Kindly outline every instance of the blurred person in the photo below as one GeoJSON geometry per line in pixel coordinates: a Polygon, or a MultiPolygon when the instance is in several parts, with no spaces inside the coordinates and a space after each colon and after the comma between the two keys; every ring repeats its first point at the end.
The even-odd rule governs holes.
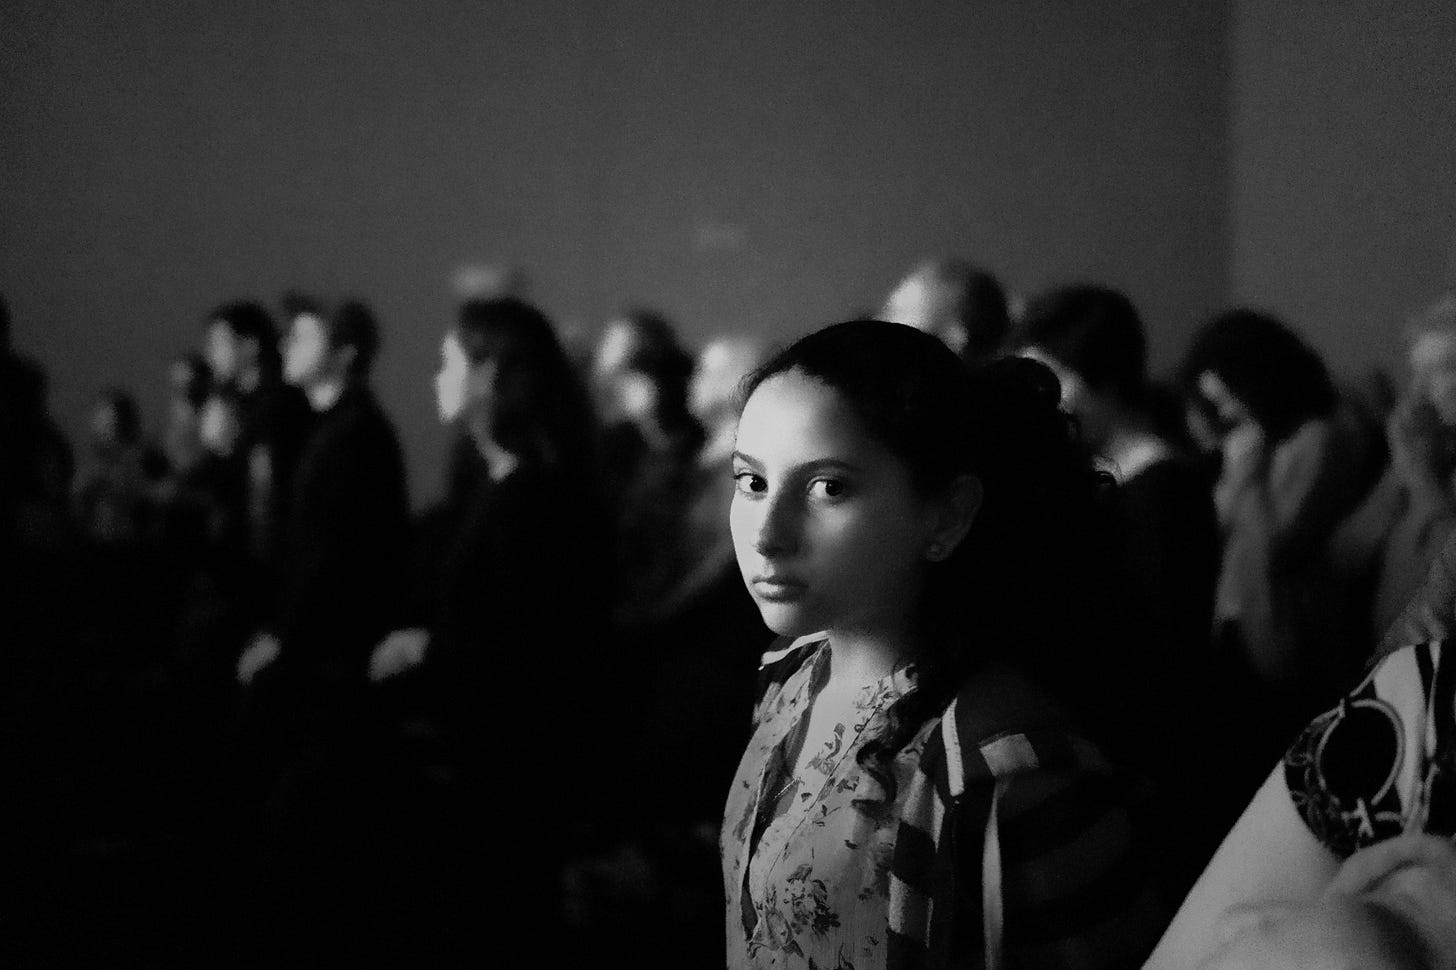
{"type": "Polygon", "coordinates": [[[379,325],[364,304],[347,300],[329,309],[316,301],[293,316],[284,354],[283,377],[303,392],[317,416],[291,482],[282,537],[282,574],[271,620],[237,659],[237,678],[250,694],[259,788],[242,916],[249,926],[243,942],[247,959],[309,966],[365,961],[384,926],[371,925],[367,913],[379,881],[374,855],[366,852],[374,807],[366,797],[378,726],[368,693],[370,650],[401,618],[409,509],[403,461],[394,426],[375,400],[369,381],[379,346],[379,325]]]}
{"type": "Polygon", "coordinates": [[[561,878],[571,821],[599,822],[616,810],[589,766],[574,763],[569,774],[583,801],[559,796],[560,759],[585,735],[627,718],[610,669],[594,676],[607,620],[610,555],[600,487],[595,429],[586,389],[566,357],[551,323],[537,308],[510,297],[466,301],[443,340],[435,390],[440,419],[466,433],[484,470],[461,509],[439,570],[437,593],[429,626],[396,630],[378,644],[370,661],[371,678],[383,682],[416,668],[431,676],[439,692],[451,767],[463,797],[460,820],[448,839],[451,873],[465,909],[463,923],[477,957],[493,952],[504,935],[542,933],[540,959],[561,951],[561,878]],[[530,802],[529,812],[519,813],[501,799],[503,783],[530,802]],[[531,755],[519,758],[509,749],[520,730],[528,730],[531,755]],[[588,712],[607,711],[601,722],[588,712]]]}
{"type": "MultiPolygon", "coordinates": [[[[218,387],[228,389],[236,396],[239,427],[232,472],[242,480],[246,503],[243,511],[249,551],[260,567],[275,568],[280,545],[278,532],[285,514],[283,505],[313,419],[309,404],[299,389],[283,379],[276,325],[264,306],[251,301],[233,301],[215,308],[206,320],[204,358],[218,387]]],[[[290,325],[296,311],[319,308],[295,306],[291,295],[284,301],[290,325]]]]}
{"type": "Polygon", "coordinates": [[[688,407],[688,388],[693,370],[693,358],[679,343],[673,327],[665,318],[647,311],[631,311],[607,324],[592,365],[603,425],[603,453],[607,491],[616,516],[617,594],[616,616],[621,624],[648,623],[690,564],[691,554],[684,537],[694,465],[705,432],[688,407]]]}
{"type": "Polygon", "coordinates": [[[1386,430],[1392,461],[1379,483],[1341,526],[1331,540],[1331,555],[1349,600],[1358,607],[1354,618],[1367,642],[1377,642],[1416,593],[1456,525],[1456,295],[1448,294],[1407,324],[1407,345],[1411,379],[1408,390],[1387,419],[1386,430]]]}
{"type": "MultiPolygon", "coordinates": [[[[1106,694],[1119,700],[1109,705],[1108,726],[1121,758],[1169,787],[1173,800],[1196,807],[1206,804],[1196,796],[1207,781],[1203,749],[1218,740],[1195,735],[1214,699],[1206,695],[1211,662],[1213,592],[1219,564],[1220,537],[1209,485],[1198,466],[1155,430],[1150,405],[1145,328],[1134,306],[1123,293],[1100,286],[1080,285],[1051,290],[1029,302],[1014,339],[1022,354],[1045,364],[1059,379],[1062,407],[1077,420],[1088,444],[1119,483],[1107,507],[1107,567],[1100,579],[1119,644],[1108,660],[1106,694]]],[[[1200,818],[1190,810],[1175,844],[1187,850],[1189,867],[1201,867],[1219,838],[1232,820],[1219,816],[1200,818]]]]}
{"type": "Polygon", "coordinates": [[[170,473],[174,476],[184,475],[201,461],[206,451],[202,441],[200,426],[203,407],[208,398],[213,381],[211,370],[199,354],[190,353],[176,359],[168,369],[168,404],[167,417],[162,436],[162,446],[170,473]]]}
{"type": "Polygon", "coordinates": [[[938,340],[898,324],[858,321],[826,328],[799,341],[755,373],[738,426],[730,520],[741,574],[769,627],[782,637],[764,657],[753,732],[728,798],[721,837],[729,967],[831,966],[884,967],[1034,966],[1129,966],[1144,958],[1161,926],[1156,881],[1135,820],[1141,798],[1076,727],[1076,717],[1041,677],[1077,682],[1078,624],[1063,613],[1087,578],[1076,539],[1088,533],[1103,481],[1060,410],[1054,376],[1034,362],[1011,357],[971,372],[938,340]]]}
{"type": "Polygon", "coordinates": [[[678,574],[676,584],[651,608],[658,616],[672,616],[694,598],[727,576],[737,595],[744,595],[733,567],[732,542],[724,513],[733,497],[732,479],[722,473],[730,462],[736,433],[742,381],[765,359],[765,351],[760,342],[743,337],[724,336],[711,339],[700,352],[688,387],[689,409],[704,431],[704,441],[696,456],[694,468],[686,484],[689,502],[683,521],[687,568],[678,574]]]}
{"type": "MultiPolygon", "coordinates": [[[[1216,635],[1226,659],[1267,697],[1254,706],[1277,718],[1302,719],[1356,669],[1338,605],[1331,602],[1332,581],[1325,546],[1336,525],[1370,487],[1360,430],[1340,410],[1336,390],[1320,357],[1301,337],[1274,317],[1251,310],[1234,310],[1212,319],[1198,331],[1181,367],[1185,387],[1205,399],[1223,427],[1221,473],[1213,494],[1225,540],[1215,604],[1216,635]]],[[[1281,736],[1291,725],[1252,728],[1251,744],[1281,736]]]]}
{"type": "Polygon", "coordinates": [[[1255,795],[1184,902],[1147,966],[1151,968],[1318,967],[1456,967],[1456,796],[1451,765],[1456,736],[1456,664],[1443,641],[1404,647],[1382,659],[1357,687],[1307,724],[1255,795]]]}
{"type": "Polygon", "coordinates": [[[622,465],[621,472],[628,478],[644,455],[694,452],[701,442],[701,429],[688,408],[687,389],[694,368],[692,356],[682,347],[672,323],[653,311],[631,310],[608,322],[599,340],[590,366],[599,417],[609,435],[609,445],[621,453],[606,456],[622,465]],[[621,439],[612,443],[610,435],[621,439]]]}
{"type": "Polygon", "coordinates": [[[148,490],[144,465],[145,455],[140,416],[134,397],[126,392],[113,388],[101,392],[90,417],[86,466],[80,477],[76,504],[83,531],[102,542],[126,542],[139,540],[145,527],[144,518],[148,490]]]}
{"type": "Polygon", "coordinates": [[[991,273],[960,260],[944,259],[925,262],[915,268],[893,290],[879,314],[882,319],[911,326],[938,337],[967,363],[991,358],[1000,352],[1011,331],[1011,319],[1007,297],[1000,283],[991,273]]]}
{"type": "Polygon", "coordinates": [[[714,966],[722,964],[722,906],[717,837],[724,797],[747,739],[745,727],[754,699],[755,665],[744,662],[743,644],[771,638],[736,567],[727,513],[735,488],[730,472],[742,381],[765,357],[760,342],[744,337],[720,335],[703,346],[689,388],[689,404],[707,437],[685,482],[684,567],[623,640],[617,661],[637,701],[615,721],[624,753],[619,760],[631,823],[620,827],[616,842],[568,869],[571,905],[584,925],[610,926],[614,939],[644,965],[714,966]],[[693,764],[669,785],[661,784],[663,765],[693,764]],[[636,941],[650,935],[652,953],[636,941]]]}
{"type": "Polygon", "coordinates": [[[54,533],[69,509],[75,460],[70,446],[49,414],[47,398],[49,387],[47,373],[35,362],[15,352],[12,343],[12,321],[8,303],[0,293],[0,514],[0,528],[19,532],[12,538],[37,537],[43,533],[54,533]]]}
{"type": "Polygon", "coordinates": [[[1129,571],[1129,580],[1152,584],[1141,598],[1147,607],[1167,612],[1151,620],[1154,641],[1197,653],[1210,636],[1213,586],[1219,556],[1216,514],[1201,474],[1168,438],[1158,432],[1151,412],[1153,392],[1147,377],[1145,329],[1135,308],[1121,292],[1095,286],[1074,286],[1052,291],[1028,303],[1017,337],[1024,354],[1048,366],[1059,380],[1063,408],[1076,418],[1085,439],[1117,481],[1118,528],[1128,528],[1126,553],[1137,563],[1129,571]]]}

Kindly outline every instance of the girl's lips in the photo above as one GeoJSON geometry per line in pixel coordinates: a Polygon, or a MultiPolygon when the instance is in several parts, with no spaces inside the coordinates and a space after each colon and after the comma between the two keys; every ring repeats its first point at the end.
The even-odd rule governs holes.
{"type": "Polygon", "coordinates": [[[768,576],[760,576],[751,579],[751,585],[761,598],[772,600],[784,600],[797,598],[807,590],[807,584],[802,581],[788,577],[768,576]]]}

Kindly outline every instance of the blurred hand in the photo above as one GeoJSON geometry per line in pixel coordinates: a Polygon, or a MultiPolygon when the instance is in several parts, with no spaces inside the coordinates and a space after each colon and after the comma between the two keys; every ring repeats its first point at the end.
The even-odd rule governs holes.
{"type": "Polygon", "coordinates": [[[1318,899],[1305,901],[1271,901],[1233,908],[1220,919],[1220,947],[1200,966],[1201,970],[1295,970],[1314,967],[1341,970],[1452,970],[1456,967],[1456,849],[1448,839],[1419,833],[1404,835],[1361,850],[1347,860],[1318,899]]]}
{"type": "Polygon", "coordinates": [[[1402,835],[1360,850],[1346,861],[1329,886],[1326,896],[1341,894],[1362,898],[1399,917],[1431,957],[1439,957],[1432,965],[1447,970],[1456,967],[1456,846],[1448,838],[1417,832],[1402,835]]]}
{"type": "Polygon", "coordinates": [[[1224,469],[1225,477],[1243,482],[1261,476],[1267,464],[1268,451],[1262,429],[1254,422],[1244,422],[1233,427],[1223,439],[1224,469]]]}
{"type": "Polygon", "coordinates": [[[428,630],[416,628],[393,631],[373,650],[369,665],[369,679],[377,683],[416,667],[423,661],[429,642],[428,630]]]}
{"type": "Polygon", "coordinates": [[[276,660],[281,650],[281,646],[277,638],[269,633],[259,633],[240,656],[237,667],[237,677],[240,684],[249,685],[258,673],[276,660]]]}

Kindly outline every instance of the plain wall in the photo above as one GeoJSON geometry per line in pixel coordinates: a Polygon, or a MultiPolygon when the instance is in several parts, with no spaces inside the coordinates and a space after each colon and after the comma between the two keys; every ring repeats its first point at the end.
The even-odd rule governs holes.
{"type": "Polygon", "coordinates": [[[1243,0],[1235,17],[1231,186],[1231,298],[1272,308],[1306,333],[1336,370],[1351,374],[1373,365],[1402,373],[1402,322],[1456,282],[1456,6],[1448,0],[1295,0],[1275,3],[1243,0]]]}
{"type": "Polygon", "coordinates": [[[507,262],[527,271],[531,294],[572,333],[588,337],[615,308],[643,302],[677,317],[690,343],[735,327],[782,338],[878,305],[898,276],[922,256],[954,252],[985,263],[1019,292],[1086,278],[1124,286],[1146,312],[1157,365],[1173,361],[1195,321],[1223,304],[1229,287],[1228,36],[1222,2],[754,3],[593,3],[313,2],[78,4],[12,0],[0,10],[0,286],[13,304],[17,344],[51,369],[54,413],[74,435],[99,388],[116,383],[138,391],[148,420],[159,421],[166,363],[196,343],[203,314],[220,300],[249,294],[270,301],[291,285],[371,299],[388,328],[377,384],[405,439],[417,502],[434,496],[447,437],[434,420],[429,379],[453,304],[451,277],[460,266],[507,262]]]}

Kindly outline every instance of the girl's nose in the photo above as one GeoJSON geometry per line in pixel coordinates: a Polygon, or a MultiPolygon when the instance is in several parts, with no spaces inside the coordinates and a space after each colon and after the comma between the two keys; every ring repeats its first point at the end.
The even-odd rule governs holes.
{"type": "Polygon", "coordinates": [[[796,551],[799,539],[799,517],[792,502],[783,497],[774,497],[766,500],[754,542],[755,551],[764,556],[782,555],[796,551]]]}

